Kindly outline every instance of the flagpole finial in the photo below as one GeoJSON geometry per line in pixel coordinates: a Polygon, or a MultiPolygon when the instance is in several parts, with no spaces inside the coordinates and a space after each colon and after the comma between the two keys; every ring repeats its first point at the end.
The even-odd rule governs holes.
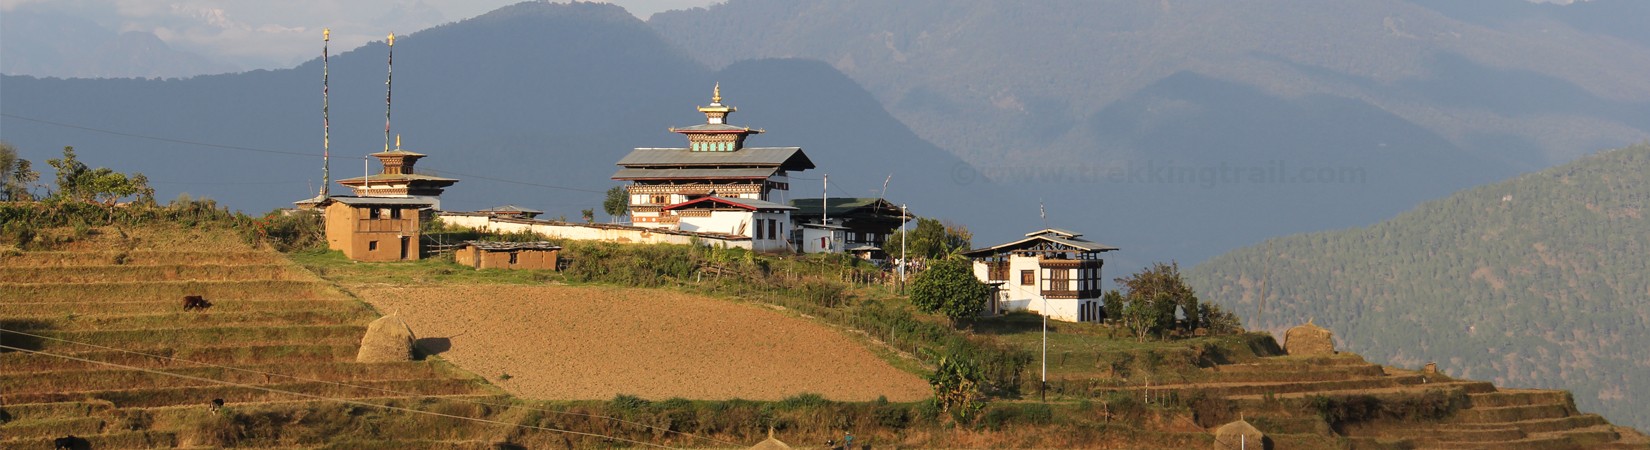
{"type": "Polygon", "coordinates": [[[394,46],[395,36],[393,32],[389,34],[387,38],[387,42],[389,46],[394,46]]]}
{"type": "Polygon", "coordinates": [[[722,98],[720,94],[719,82],[717,82],[713,89],[713,94],[712,103],[720,103],[722,98]]]}
{"type": "Polygon", "coordinates": [[[395,148],[396,150],[400,150],[401,146],[401,136],[398,132],[395,137],[395,148]]]}
{"type": "Polygon", "coordinates": [[[329,41],[330,39],[330,29],[328,28],[324,28],[323,31],[323,40],[325,41],[329,41]]]}

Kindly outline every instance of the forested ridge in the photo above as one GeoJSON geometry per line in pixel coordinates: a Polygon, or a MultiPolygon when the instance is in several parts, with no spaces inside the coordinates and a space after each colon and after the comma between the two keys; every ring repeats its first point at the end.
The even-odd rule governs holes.
{"type": "Polygon", "coordinates": [[[1195,267],[1187,274],[1198,291],[1241,314],[1251,328],[1278,330],[1312,319],[1336,333],[1339,347],[1368,356],[1373,361],[1414,368],[1435,360],[1451,376],[1492,380],[1500,386],[1570,389],[1583,409],[1599,412],[1615,422],[1646,429],[1650,421],[1650,346],[1650,251],[1650,143],[1587,156],[1569,164],[1460,192],[1368,227],[1281,237],[1215,257],[1195,267]]]}

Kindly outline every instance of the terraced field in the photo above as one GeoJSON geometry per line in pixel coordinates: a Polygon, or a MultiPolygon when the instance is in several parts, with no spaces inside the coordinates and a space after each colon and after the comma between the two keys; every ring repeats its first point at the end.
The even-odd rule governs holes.
{"type": "Polygon", "coordinates": [[[378,316],[370,308],[273,252],[251,250],[234,242],[233,235],[194,236],[201,245],[139,244],[111,238],[82,241],[66,251],[0,253],[0,329],[0,343],[10,348],[0,350],[0,448],[51,448],[52,439],[70,435],[85,439],[81,446],[99,449],[236,446],[280,447],[487,448],[516,428],[454,423],[454,419],[404,414],[372,407],[377,404],[501,421],[518,412],[476,403],[509,403],[508,397],[475,377],[438,360],[367,364],[353,362],[366,324],[378,316]],[[183,295],[202,295],[215,305],[203,311],[183,311],[183,295]],[[224,399],[225,409],[215,413],[207,406],[212,399],[224,399]],[[340,431],[367,441],[339,443],[340,431]],[[360,403],[348,404],[322,398],[343,399],[360,403]]]}
{"type": "MultiPolygon", "coordinates": [[[[1205,396],[1226,398],[1280,448],[1310,448],[1320,446],[1333,430],[1355,448],[1504,449],[1650,449],[1650,439],[1630,428],[1613,426],[1600,415],[1579,413],[1568,391],[1499,389],[1489,382],[1456,380],[1369,363],[1356,354],[1344,353],[1331,356],[1287,356],[1262,358],[1249,363],[1219,365],[1204,369],[1196,381],[1153,385],[1152,396],[1205,396]],[[1443,417],[1424,421],[1374,420],[1342,425],[1334,430],[1322,415],[1302,415],[1301,410],[1285,407],[1283,400],[1315,398],[1374,398],[1389,406],[1428,396],[1435,399],[1465,398],[1453,412],[1438,411],[1443,417]]],[[[1143,386],[1126,389],[1143,395],[1143,386]]],[[[1378,416],[1380,411],[1363,411],[1378,416]]]]}

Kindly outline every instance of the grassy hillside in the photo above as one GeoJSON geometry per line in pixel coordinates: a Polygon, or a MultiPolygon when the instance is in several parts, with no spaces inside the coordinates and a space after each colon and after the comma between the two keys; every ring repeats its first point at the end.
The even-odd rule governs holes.
{"type": "Polygon", "coordinates": [[[1457,193],[1369,227],[1284,237],[1222,255],[1194,267],[1187,275],[1200,292],[1250,318],[1250,327],[1275,330],[1310,318],[1338,332],[1341,345],[1379,361],[1410,367],[1436,360],[1444,371],[1455,376],[1495,380],[1497,384],[1574,390],[1579,405],[1623,423],[1650,429],[1650,351],[1640,343],[1650,342],[1650,218],[1650,147],[1643,144],[1586,157],[1570,164],[1457,193]]]}

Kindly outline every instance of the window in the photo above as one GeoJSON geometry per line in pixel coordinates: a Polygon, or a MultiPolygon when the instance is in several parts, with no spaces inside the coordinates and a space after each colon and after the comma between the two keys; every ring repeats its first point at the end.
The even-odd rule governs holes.
{"type": "Polygon", "coordinates": [[[778,221],[777,219],[768,219],[768,234],[771,239],[778,239],[777,227],[778,221]]]}
{"type": "Polygon", "coordinates": [[[669,200],[669,195],[652,195],[650,201],[654,204],[666,204],[669,200]]]}
{"type": "Polygon", "coordinates": [[[369,208],[369,219],[379,219],[381,216],[381,210],[375,207],[373,208],[369,208]]]}
{"type": "Polygon", "coordinates": [[[389,210],[391,219],[402,219],[402,210],[398,208],[392,208],[389,210]]]}
{"type": "Polygon", "coordinates": [[[518,260],[518,254],[512,251],[509,255],[509,260],[508,264],[513,265],[517,264],[518,260]]]}
{"type": "Polygon", "coordinates": [[[763,222],[767,219],[758,219],[754,228],[754,239],[761,240],[759,239],[764,239],[763,228],[763,222]]]}
{"type": "Polygon", "coordinates": [[[1024,286],[1029,286],[1035,284],[1035,272],[1032,270],[1021,270],[1021,279],[1020,284],[1024,286]]]}
{"type": "MultiPolygon", "coordinates": [[[[368,251],[376,251],[378,246],[378,241],[369,241],[368,251]]],[[[373,210],[376,212],[376,209],[373,210]]]]}

